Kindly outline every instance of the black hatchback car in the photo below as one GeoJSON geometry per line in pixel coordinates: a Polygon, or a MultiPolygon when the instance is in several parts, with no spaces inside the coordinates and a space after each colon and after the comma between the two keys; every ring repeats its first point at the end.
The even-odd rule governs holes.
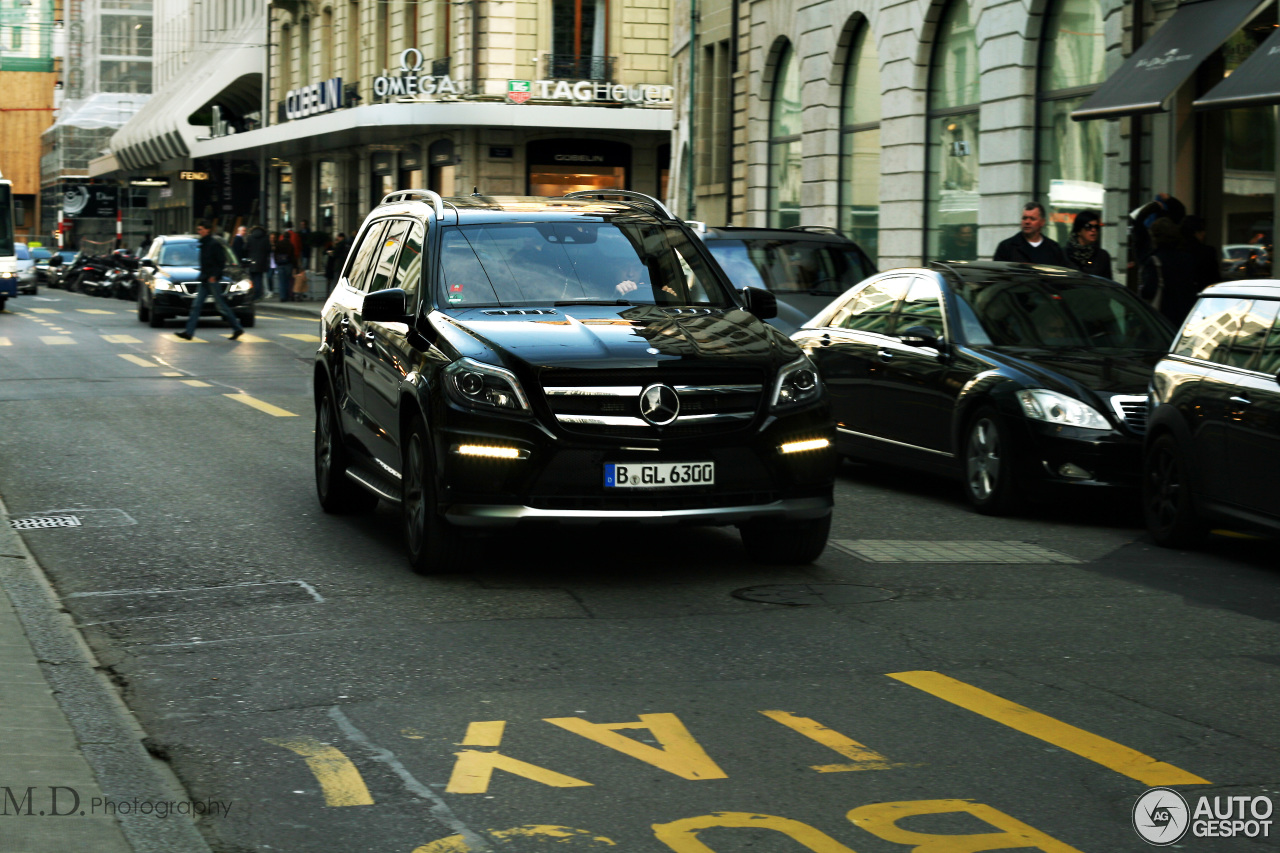
{"type": "Polygon", "coordinates": [[[1157,544],[1170,547],[1192,546],[1205,537],[1212,523],[1280,534],[1280,280],[1217,284],[1203,290],[1167,356],[1157,366],[1151,381],[1150,414],[1144,470],[1144,506],[1148,529],[1157,544]]]}
{"type": "Polygon", "coordinates": [[[451,198],[411,189],[392,194],[367,218],[325,308],[314,379],[316,407],[315,464],[319,501],[328,512],[368,509],[380,499],[400,505],[410,561],[418,572],[446,570],[457,560],[461,528],[490,528],[537,522],[737,525],[750,555],[769,561],[808,562],[824,549],[829,529],[833,482],[832,422],[814,366],[787,337],[763,322],[776,306],[767,290],[734,291],[693,233],[653,199],[620,190],[561,198],[451,198]]]}
{"type": "MultiPolygon", "coordinates": [[[[199,270],[199,238],[194,235],[167,235],[155,237],[139,262],[137,296],[137,317],[140,322],[146,322],[153,328],[161,328],[167,320],[175,317],[185,319],[189,314],[198,288],[199,270]]],[[[251,282],[243,273],[238,260],[226,245],[227,267],[223,278],[224,296],[229,306],[244,327],[253,327],[256,321],[251,282]]],[[[219,317],[216,305],[212,300],[206,300],[200,316],[219,317]]]]}
{"type": "Polygon", "coordinates": [[[967,498],[979,512],[997,514],[1012,510],[1022,496],[1043,495],[1054,487],[1138,486],[1148,382],[1174,331],[1159,314],[1118,284],[1063,268],[1021,264],[957,262],[884,272],[856,287],[792,337],[818,366],[836,418],[838,451],[849,458],[891,463],[963,478],[967,498]]]}
{"type": "Polygon", "coordinates": [[[691,223],[735,286],[764,288],[773,293],[778,301],[778,315],[768,322],[786,333],[792,334],[847,290],[877,272],[876,266],[858,245],[836,229],[816,226],[799,226],[791,228],[706,227],[700,223],[691,223]]]}

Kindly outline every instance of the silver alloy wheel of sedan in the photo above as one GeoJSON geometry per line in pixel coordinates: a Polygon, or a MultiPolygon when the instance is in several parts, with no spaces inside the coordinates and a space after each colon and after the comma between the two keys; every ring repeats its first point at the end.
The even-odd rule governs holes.
{"type": "Polygon", "coordinates": [[[1011,461],[1005,432],[994,409],[985,406],[976,413],[968,428],[965,445],[965,486],[966,496],[975,509],[983,514],[998,515],[1008,512],[1016,498],[1011,461]]]}

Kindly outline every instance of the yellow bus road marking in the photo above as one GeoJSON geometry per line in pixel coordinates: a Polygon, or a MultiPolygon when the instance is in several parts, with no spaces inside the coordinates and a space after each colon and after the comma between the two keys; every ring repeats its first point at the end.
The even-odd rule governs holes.
{"type": "Polygon", "coordinates": [[[903,764],[890,762],[882,755],[858,742],[811,719],[780,710],[763,710],[761,714],[829,748],[853,762],[849,763],[811,766],[819,773],[872,770],[885,770],[907,766],[903,764]]]}
{"type": "Polygon", "coordinates": [[[1212,784],[1205,779],[1105,738],[1091,733],[937,672],[927,671],[913,671],[887,674],[892,678],[999,723],[1083,757],[1151,787],[1171,785],[1212,784]]]}
{"type": "Polygon", "coordinates": [[[112,315],[119,312],[110,311],[99,309],[75,309],[79,312],[82,313],[98,315],[112,315]]]}
{"type": "Polygon", "coordinates": [[[286,410],[257,399],[246,394],[225,394],[224,396],[242,403],[276,417],[296,417],[296,414],[286,410]]]}
{"type": "Polygon", "coordinates": [[[321,341],[321,337],[311,334],[287,333],[280,336],[306,342],[312,342],[317,343],[321,341]]]}
{"type": "Polygon", "coordinates": [[[100,336],[108,343],[128,344],[142,343],[142,341],[131,335],[104,335],[100,336]]]}
{"type": "Polygon", "coordinates": [[[190,379],[184,379],[186,380],[181,380],[183,383],[193,387],[212,387],[210,383],[207,383],[200,380],[190,379]]]}
{"type": "Polygon", "coordinates": [[[75,344],[75,340],[69,337],[61,336],[40,336],[41,341],[48,345],[68,345],[75,344]]]}
{"type": "Polygon", "coordinates": [[[42,314],[61,314],[60,310],[49,308],[30,308],[29,311],[33,313],[42,314]]]}
{"type": "Polygon", "coordinates": [[[332,807],[373,805],[374,801],[358,770],[350,760],[337,748],[308,737],[293,740],[265,738],[266,742],[289,750],[301,756],[320,784],[327,805],[332,807]]]}
{"type": "Polygon", "coordinates": [[[134,354],[123,353],[125,354],[118,354],[121,358],[134,364],[139,366],[155,368],[161,366],[134,354]]]}

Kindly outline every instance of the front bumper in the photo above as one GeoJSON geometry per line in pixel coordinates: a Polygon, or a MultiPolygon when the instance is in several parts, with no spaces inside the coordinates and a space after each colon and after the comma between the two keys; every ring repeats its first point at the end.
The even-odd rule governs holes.
{"type": "MultiPolygon", "coordinates": [[[[185,314],[189,313],[195,298],[194,294],[185,292],[156,290],[153,294],[152,310],[185,314]]],[[[224,292],[223,296],[229,307],[237,313],[253,311],[252,292],[224,292]]],[[[201,316],[218,314],[216,302],[212,299],[206,299],[201,311],[201,316]]]]}
{"type": "Polygon", "coordinates": [[[1036,421],[1028,421],[1024,439],[1022,475],[1023,482],[1032,487],[1047,490],[1064,487],[1102,487],[1124,489],[1136,489],[1141,485],[1142,437],[1113,430],[1106,432],[1061,427],[1036,421]]]}

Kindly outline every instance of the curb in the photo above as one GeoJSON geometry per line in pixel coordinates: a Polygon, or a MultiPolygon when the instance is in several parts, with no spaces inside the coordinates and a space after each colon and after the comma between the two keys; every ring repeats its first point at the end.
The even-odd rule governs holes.
{"type": "MultiPolygon", "coordinates": [[[[143,744],[144,732],[111,684],[24,541],[8,524],[8,509],[0,497],[0,555],[0,587],[8,597],[39,664],[40,671],[77,739],[75,748],[90,766],[104,795],[118,800],[181,801],[192,799],[167,764],[149,755],[143,744]]],[[[114,817],[134,853],[211,853],[211,849],[191,820],[133,813],[114,817]]]]}

